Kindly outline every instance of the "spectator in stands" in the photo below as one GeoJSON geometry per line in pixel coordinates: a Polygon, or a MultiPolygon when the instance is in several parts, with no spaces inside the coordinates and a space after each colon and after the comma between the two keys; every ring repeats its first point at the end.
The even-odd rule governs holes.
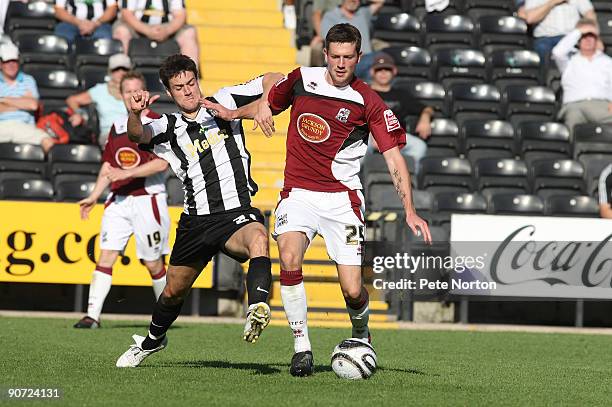
{"type": "Polygon", "coordinates": [[[61,0],[55,0],[55,16],[60,21],[55,27],[54,34],[63,37],[67,40],[69,44],[73,44],[77,37],[90,37],[95,39],[102,38],[112,38],[112,32],[111,23],[116,18],[118,6],[115,0],[91,0],[83,1],[61,0]]]}
{"type": "Polygon", "coordinates": [[[126,53],[128,52],[129,42],[132,38],[145,37],[158,42],[162,42],[171,39],[177,40],[181,53],[189,57],[197,63],[199,62],[199,48],[196,28],[186,23],[186,12],[183,0],[126,0],[121,10],[120,17],[113,27],[113,37],[121,41],[126,53]]]}
{"type": "Polygon", "coordinates": [[[49,151],[54,143],[53,139],[44,131],[36,127],[33,113],[37,110],[39,96],[37,86],[33,77],[20,71],[18,48],[11,44],[5,44],[0,47],[0,67],[1,71],[0,80],[0,142],[26,143],[40,145],[45,152],[49,151]]]}
{"type": "Polygon", "coordinates": [[[295,30],[297,23],[297,19],[295,5],[295,0],[283,0],[283,6],[282,6],[284,26],[286,29],[295,30]]]}
{"type": "MultiPolygon", "coordinates": [[[[418,137],[410,134],[406,134],[406,145],[401,151],[402,155],[413,157],[417,170],[420,160],[425,156],[427,149],[427,145],[425,141],[431,134],[431,122],[434,111],[432,107],[422,105],[419,101],[413,99],[405,92],[400,91],[391,87],[392,82],[398,73],[393,58],[387,54],[383,52],[377,54],[371,69],[372,82],[370,87],[377,92],[399,120],[405,129],[404,121],[407,116],[418,116],[418,121],[414,130],[418,137]]],[[[377,150],[374,140],[372,138],[369,148],[370,151],[377,150]]]]}
{"type": "Polygon", "coordinates": [[[340,6],[343,0],[313,0],[312,13],[311,19],[315,34],[310,43],[311,49],[311,66],[322,66],[324,62],[322,50],[324,46],[323,42],[324,42],[321,30],[321,26],[322,18],[325,13],[340,6]]]}
{"type": "Polygon", "coordinates": [[[607,219],[612,219],[612,209],[611,205],[612,199],[612,163],[602,170],[599,180],[599,184],[598,189],[599,194],[600,216],[607,219]]]}
{"type": "Polygon", "coordinates": [[[541,61],[545,60],[549,53],[560,40],[566,34],[573,30],[581,16],[596,20],[596,16],[590,0],[525,0],[525,10],[527,23],[531,25],[535,25],[533,32],[534,37],[534,50],[539,54],[541,61]]]}
{"type": "Polygon", "coordinates": [[[321,24],[321,35],[324,39],[331,27],[337,24],[344,23],[348,23],[356,27],[359,31],[362,37],[360,61],[356,68],[355,75],[362,79],[369,79],[369,71],[374,59],[374,55],[370,36],[372,16],[376,14],[384,4],[384,0],[372,0],[369,6],[360,7],[360,0],[343,0],[340,6],[324,14],[321,24]]]}
{"type": "Polygon", "coordinates": [[[119,87],[121,80],[132,67],[130,58],[124,54],[115,54],[109,58],[108,68],[110,77],[109,81],[105,83],[99,83],[86,91],[71,96],[66,99],[67,106],[71,108],[73,112],[69,119],[74,128],[84,124],[84,117],[77,111],[82,107],[94,102],[100,125],[98,140],[100,145],[104,146],[113,122],[119,118],[125,116],[127,112],[121,96],[119,87]]]}
{"type": "Polygon", "coordinates": [[[563,105],[559,113],[559,118],[563,119],[571,133],[575,125],[588,122],[612,123],[612,58],[602,52],[602,45],[599,39],[597,23],[589,19],[581,19],[576,28],[564,37],[553,49],[553,57],[562,75],[561,84],[563,91],[563,105]],[[574,49],[577,43],[579,50],[574,49]]]}

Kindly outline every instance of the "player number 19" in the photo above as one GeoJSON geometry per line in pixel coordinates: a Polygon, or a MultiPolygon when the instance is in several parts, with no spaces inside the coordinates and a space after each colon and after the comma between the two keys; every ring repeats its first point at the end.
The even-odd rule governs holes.
{"type": "Polygon", "coordinates": [[[161,235],[159,231],[158,231],[148,235],[147,234],[147,238],[149,247],[153,247],[154,245],[158,245],[161,241],[161,235]]]}

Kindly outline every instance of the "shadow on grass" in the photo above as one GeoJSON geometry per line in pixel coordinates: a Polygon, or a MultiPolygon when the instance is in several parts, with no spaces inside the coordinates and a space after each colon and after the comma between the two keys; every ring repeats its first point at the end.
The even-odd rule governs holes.
{"type": "Polygon", "coordinates": [[[415,369],[402,369],[394,368],[378,367],[378,369],[376,370],[383,371],[394,372],[410,374],[418,375],[433,376],[441,376],[438,374],[431,374],[415,369]]]}
{"type": "MultiPolygon", "coordinates": [[[[133,323],[129,324],[105,325],[104,324],[103,329],[122,329],[127,328],[138,329],[142,329],[144,328],[145,330],[149,328],[149,324],[148,322],[144,322],[141,324],[133,323]]],[[[177,326],[171,326],[168,330],[172,331],[183,328],[184,327],[179,325],[177,326]]],[[[146,331],[145,334],[146,336],[146,331]]]]}

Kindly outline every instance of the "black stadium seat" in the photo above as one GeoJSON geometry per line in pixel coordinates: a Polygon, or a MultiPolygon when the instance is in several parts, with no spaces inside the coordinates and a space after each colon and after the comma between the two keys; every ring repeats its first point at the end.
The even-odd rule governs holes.
{"type": "Polygon", "coordinates": [[[49,181],[38,179],[5,179],[0,184],[0,198],[7,200],[32,200],[41,201],[52,200],[54,192],[51,184],[49,181]]]}
{"type": "Polygon", "coordinates": [[[430,79],[431,61],[432,63],[431,57],[428,51],[422,48],[411,46],[407,47],[390,47],[382,50],[393,58],[397,67],[399,77],[403,80],[426,80],[430,79]]]}
{"type": "Polygon", "coordinates": [[[528,50],[497,50],[492,53],[489,62],[488,80],[503,91],[507,85],[527,85],[534,86],[540,84],[540,58],[536,52],[528,50]]]}
{"type": "Polygon", "coordinates": [[[90,88],[99,83],[105,83],[110,79],[107,67],[95,65],[81,65],[77,71],[81,89],[85,90],[90,88]]]}
{"type": "Polygon", "coordinates": [[[109,57],[115,54],[123,53],[123,48],[121,43],[119,40],[111,39],[94,39],[82,37],[77,37],[75,44],[75,66],[77,69],[82,66],[87,65],[101,66],[107,68],[109,57]]]}
{"type": "Polygon", "coordinates": [[[432,53],[441,48],[447,48],[451,47],[458,48],[471,48],[475,45],[473,39],[473,34],[475,26],[471,19],[465,16],[459,15],[449,15],[429,14],[424,17],[424,29],[425,35],[423,45],[432,53]]]}
{"type": "Polygon", "coordinates": [[[478,43],[479,47],[486,55],[496,50],[509,49],[530,49],[531,46],[528,34],[528,27],[526,22],[520,18],[509,16],[483,16],[478,19],[478,43]]]}
{"type": "Polygon", "coordinates": [[[473,164],[480,158],[510,158],[514,156],[514,130],[512,126],[509,122],[498,120],[478,120],[473,119],[465,121],[461,127],[460,136],[460,142],[462,146],[462,150],[473,164]]]}
{"type": "Polygon", "coordinates": [[[417,18],[406,13],[386,13],[382,12],[373,18],[373,26],[374,32],[373,37],[389,43],[390,45],[405,46],[409,45],[418,46],[421,44],[421,24],[417,18]]]}
{"type": "Polygon", "coordinates": [[[571,158],[571,153],[570,136],[569,131],[564,124],[555,122],[539,121],[527,121],[520,124],[517,130],[517,138],[518,150],[525,161],[529,162],[539,158],[571,158]]]}
{"type": "Polygon", "coordinates": [[[552,196],[547,199],[546,204],[546,213],[550,215],[557,216],[582,217],[592,217],[597,218],[600,216],[599,207],[597,200],[589,196],[576,196],[566,195],[564,196],[552,196]]]}
{"type": "Polygon", "coordinates": [[[531,181],[533,193],[544,198],[555,195],[580,195],[585,193],[585,171],[583,166],[579,162],[567,159],[540,159],[533,162],[531,169],[531,181]]]}
{"type": "Polygon", "coordinates": [[[31,172],[13,171],[4,171],[0,170],[0,182],[7,179],[43,179],[42,174],[35,173],[31,172]]]}
{"type": "Polygon", "coordinates": [[[59,182],[55,190],[55,197],[56,201],[76,202],[89,196],[93,190],[95,186],[95,181],[75,180],[71,181],[59,182]]]}
{"type": "Polygon", "coordinates": [[[419,180],[419,189],[431,191],[432,193],[449,191],[458,192],[469,192],[473,190],[472,175],[472,169],[470,163],[465,159],[450,157],[451,158],[435,157],[425,157],[420,162],[420,170],[418,174],[419,180]]]}
{"type": "Polygon", "coordinates": [[[451,214],[456,213],[472,214],[479,213],[487,213],[487,203],[484,197],[477,193],[447,192],[441,192],[434,195],[435,208],[435,212],[433,216],[433,224],[438,225],[443,225],[449,222],[451,214]]]}
{"type": "Polygon", "coordinates": [[[490,198],[489,211],[494,214],[519,215],[544,215],[544,201],[539,197],[534,195],[507,193],[495,194],[490,198]]]}
{"type": "Polygon", "coordinates": [[[539,86],[517,85],[511,85],[506,87],[504,95],[505,118],[517,127],[522,121],[541,120],[554,120],[556,115],[556,98],[554,92],[548,88],[539,86]]]}
{"type": "Polygon", "coordinates": [[[32,173],[44,175],[46,167],[44,150],[38,145],[11,143],[0,143],[0,171],[14,171],[26,173],[32,173]]]}
{"type": "Polygon", "coordinates": [[[480,160],[476,163],[475,180],[476,189],[489,199],[493,195],[501,193],[529,193],[528,169],[526,165],[523,161],[510,159],[485,158],[480,160]]]}
{"type": "Polygon", "coordinates": [[[449,157],[456,156],[459,149],[459,141],[458,137],[459,131],[457,124],[453,120],[442,118],[437,118],[431,121],[431,134],[427,141],[427,157],[449,157]]]}
{"type": "Polygon", "coordinates": [[[34,65],[27,65],[23,67],[23,71],[33,76],[36,81],[41,98],[43,102],[50,99],[59,99],[63,101],[67,97],[76,93],[79,91],[79,81],[76,74],[67,70],[61,70],[41,69],[34,65]]]}
{"type": "Polygon", "coordinates": [[[590,154],[600,154],[612,151],[612,124],[585,123],[583,124],[576,125],[574,129],[573,136],[574,146],[573,155],[575,159],[580,159],[590,154]]]}
{"type": "Polygon", "coordinates": [[[4,33],[11,33],[16,30],[29,29],[36,29],[42,32],[51,33],[56,23],[54,12],[53,4],[45,1],[32,1],[28,2],[14,1],[8,2],[8,6],[4,23],[4,33]]]}
{"type": "Polygon", "coordinates": [[[447,110],[453,119],[459,124],[466,120],[473,119],[496,119],[501,117],[501,95],[499,91],[496,87],[486,84],[455,84],[450,89],[446,97],[448,109],[447,110]]]}
{"type": "Polygon", "coordinates": [[[35,63],[52,65],[56,65],[58,69],[64,69],[68,67],[70,63],[70,46],[65,38],[50,34],[46,35],[28,34],[18,34],[14,40],[15,44],[20,49],[20,60],[22,64],[31,64],[35,63]]]}
{"type": "Polygon", "coordinates": [[[135,67],[158,67],[167,56],[179,53],[180,51],[178,44],[173,40],[167,40],[160,43],[144,38],[133,38],[129,44],[129,55],[134,63],[135,67]]]}
{"type": "Polygon", "coordinates": [[[100,150],[97,146],[87,145],[64,144],[62,145],[55,145],[50,151],[48,156],[49,166],[49,174],[54,176],[60,174],[84,174],[97,175],[100,169],[101,163],[101,154],[100,150]]]}
{"type": "Polygon", "coordinates": [[[433,108],[439,112],[443,111],[445,102],[445,97],[446,93],[444,87],[440,84],[433,82],[422,82],[418,81],[400,82],[398,81],[393,87],[407,93],[412,98],[420,102],[425,105],[433,108]]]}
{"type": "Polygon", "coordinates": [[[476,21],[479,18],[483,16],[507,16],[511,15],[514,7],[512,2],[505,0],[465,0],[464,7],[467,16],[476,21]]]}
{"type": "Polygon", "coordinates": [[[457,49],[447,48],[436,51],[433,58],[433,64],[434,74],[431,76],[446,88],[455,83],[475,83],[484,82],[486,78],[485,58],[481,51],[469,49],[457,49]]]}
{"type": "Polygon", "coordinates": [[[607,152],[609,153],[584,155],[579,161],[584,167],[585,171],[587,194],[591,196],[597,196],[599,184],[599,178],[603,169],[612,163],[612,152],[607,152]]]}

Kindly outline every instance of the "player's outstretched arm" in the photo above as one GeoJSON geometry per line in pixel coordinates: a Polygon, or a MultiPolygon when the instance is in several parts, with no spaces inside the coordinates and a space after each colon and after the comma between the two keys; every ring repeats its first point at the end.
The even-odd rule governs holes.
{"type": "Polygon", "coordinates": [[[398,147],[394,147],[382,153],[386,162],[396,190],[405,210],[406,216],[406,222],[415,235],[423,235],[425,242],[431,243],[431,235],[426,221],[418,216],[413,205],[410,176],[404,158],[402,157],[398,147]]]}
{"type": "Polygon", "coordinates": [[[162,159],[157,158],[131,169],[111,168],[109,171],[109,177],[112,182],[124,180],[130,178],[147,177],[154,174],[165,171],[168,167],[168,163],[162,159]]]}
{"type": "Polygon", "coordinates": [[[146,109],[157,100],[161,96],[157,95],[151,96],[149,92],[145,91],[138,91],[130,99],[130,103],[128,111],[128,130],[127,128],[128,138],[132,141],[141,144],[146,144],[150,142],[152,137],[151,131],[149,127],[142,124],[141,119],[141,112],[146,109]]]}
{"type": "Polygon", "coordinates": [[[80,210],[81,219],[85,220],[89,218],[89,214],[94,207],[104,190],[110,185],[111,181],[109,174],[109,172],[112,167],[108,162],[104,162],[101,168],[99,173],[94,187],[92,191],[88,197],[78,202],[80,210]]]}

